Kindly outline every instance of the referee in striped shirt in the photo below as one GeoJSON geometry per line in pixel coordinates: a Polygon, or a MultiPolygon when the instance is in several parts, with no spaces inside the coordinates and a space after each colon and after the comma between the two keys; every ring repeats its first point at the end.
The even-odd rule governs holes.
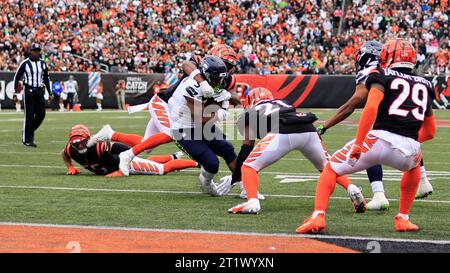
{"type": "Polygon", "coordinates": [[[39,44],[34,43],[31,47],[30,52],[30,57],[24,60],[20,65],[14,77],[14,89],[16,94],[19,81],[23,79],[24,91],[23,98],[25,114],[24,126],[22,134],[22,143],[28,147],[38,147],[34,142],[34,132],[38,129],[45,117],[45,105],[46,103],[44,97],[46,88],[49,95],[49,99],[53,99],[53,95],[51,91],[47,65],[40,57],[41,48],[39,44]]]}

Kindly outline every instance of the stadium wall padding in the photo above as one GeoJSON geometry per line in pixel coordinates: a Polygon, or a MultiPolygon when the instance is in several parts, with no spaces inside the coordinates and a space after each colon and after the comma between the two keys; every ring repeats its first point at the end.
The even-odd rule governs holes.
{"type": "MultiPolygon", "coordinates": [[[[273,92],[275,98],[288,100],[291,103],[300,108],[337,108],[347,101],[353,93],[355,87],[354,76],[348,75],[256,75],[242,74],[236,75],[236,90],[239,95],[254,87],[264,86],[273,92]]],[[[144,103],[148,101],[154,92],[153,88],[155,84],[163,82],[166,78],[166,74],[127,74],[105,73],[101,75],[101,83],[104,97],[103,104],[103,108],[117,108],[117,101],[115,93],[115,87],[119,80],[125,80],[126,86],[126,103],[132,105],[144,103]]],[[[94,97],[90,96],[89,73],[50,73],[51,81],[68,81],[69,75],[73,75],[78,83],[80,88],[78,96],[82,109],[95,108],[96,106],[94,97]]],[[[2,108],[14,108],[12,100],[13,92],[13,84],[14,72],[0,72],[0,97],[2,108]]],[[[450,77],[427,77],[435,84],[437,93],[443,93],[446,97],[450,97],[450,77]]]]}

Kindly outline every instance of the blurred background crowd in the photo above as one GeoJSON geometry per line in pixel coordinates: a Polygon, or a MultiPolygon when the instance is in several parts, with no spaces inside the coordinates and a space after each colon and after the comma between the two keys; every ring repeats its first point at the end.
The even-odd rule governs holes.
{"type": "Polygon", "coordinates": [[[99,71],[147,73],[158,72],[179,73],[181,61],[191,58],[192,54],[205,54],[214,44],[225,43],[231,46],[240,54],[239,73],[280,74],[355,74],[354,56],[363,41],[375,39],[384,42],[387,38],[406,37],[416,46],[419,72],[428,75],[450,73],[449,5],[447,0],[411,0],[407,1],[393,0],[340,0],[186,0],[115,0],[2,0],[0,4],[0,70],[14,70],[26,56],[28,46],[33,42],[41,43],[43,54],[52,71],[99,71]]]}

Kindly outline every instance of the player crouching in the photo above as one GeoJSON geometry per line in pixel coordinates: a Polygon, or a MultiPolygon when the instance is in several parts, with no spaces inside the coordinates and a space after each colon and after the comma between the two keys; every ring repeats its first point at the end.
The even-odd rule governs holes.
{"type": "MultiPolygon", "coordinates": [[[[314,114],[297,112],[295,107],[282,100],[274,100],[272,94],[268,89],[260,87],[251,90],[247,98],[247,110],[239,117],[238,126],[240,132],[244,137],[243,145],[237,159],[236,167],[230,183],[222,182],[218,188],[221,194],[227,193],[236,182],[242,179],[247,196],[247,202],[238,205],[228,210],[229,213],[257,214],[261,209],[260,202],[258,198],[258,172],[278,161],[291,151],[296,150],[302,153],[319,171],[323,170],[327,162],[327,154],[313,124],[317,119],[314,114]],[[256,138],[261,139],[255,147],[256,138]]],[[[349,179],[344,176],[339,178],[339,182],[348,192],[357,212],[365,212],[365,201],[358,187],[352,185],[349,179]]]]}
{"type": "MultiPolygon", "coordinates": [[[[124,151],[129,149],[129,147],[120,143],[101,142],[97,142],[94,146],[88,147],[87,144],[90,138],[90,130],[85,126],[80,124],[72,127],[69,133],[69,142],[61,153],[64,162],[67,168],[67,175],[75,175],[81,172],[73,166],[72,159],[86,169],[98,175],[106,175],[110,177],[119,177],[124,175],[119,170],[119,154],[124,151]]],[[[164,175],[173,171],[188,168],[192,168],[198,165],[195,161],[178,159],[181,155],[179,153],[172,155],[154,156],[146,159],[135,157],[131,163],[130,170],[130,174],[155,175],[164,175]]]]}
{"type": "Polygon", "coordinates": [[[318,233],[326,228],[325,215],[329,199],[334,189],[336,180],[341,176],[359,172],[377,164],[384,164],[404,172],[400,184],[400,198],[398,214],[394,218],[395,231],[402,232],[416,231],[420,228],[409,220],[409,213],[420,183],[420,163],[422,156],[420,143],[433,138],[435,133],[435,120],[431,105],[434,95],[433,84],[422,77],[414,75],[412,71],[416,63],[416,53],[414,48],[408,41],[400,39],[387,41],[382,50],[380,56],[380,68],[376,68],[371,71],[366,81],[366,85],[369,92],[367,101],[360,118],[356,139],[346,144],[344,148],[336,152],[320,177],[317,187],[314,213],[295,232],[300,233],[318,233]]]}

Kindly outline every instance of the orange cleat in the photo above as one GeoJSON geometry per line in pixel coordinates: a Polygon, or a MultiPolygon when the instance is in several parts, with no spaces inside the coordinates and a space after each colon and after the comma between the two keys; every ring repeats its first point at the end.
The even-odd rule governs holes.
{"type": "Polygon", "coordinates": [[[395,230],[398,232],[414,232],[419,230],[419,227],[408,220],[406,220],[401,217],[397,215],[394,219],[395,226],[395,230]]]}
{"type": "Polygon", "coordinates": [[[325,230],[326,226],[325,218],[325,214],[321,213],[322,214],[318,214],[315,218],[310,217],[304,221],[304,222],[301,226],[296,229],[296,233],[301,234],[305,234],[318,233],[325,230]]]}
{"type": "Polygon", "coordinates": [[[124,176],[122,172],[119,170],[118,171],[111,173],[105,176],[108,177],[122,177],[124,176]]]}

